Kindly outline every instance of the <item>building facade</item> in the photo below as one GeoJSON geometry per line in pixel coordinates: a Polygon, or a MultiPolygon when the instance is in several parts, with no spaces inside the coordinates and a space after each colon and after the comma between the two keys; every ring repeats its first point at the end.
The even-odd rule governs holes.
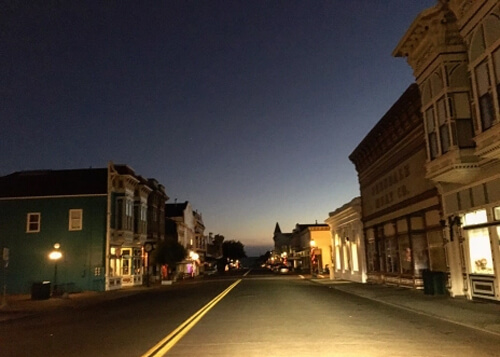
{"type": "Polygon", "coordinates": [[[367,281],[414,288],[423,288],[423,270],[429,270],[443,272],[447,270],[443,244],[443,232],[440,222],[442,212],[440,200],[437,190],[431,181],[425,177],[426,150],[423,123],[421,114],[419,90],[417,84],[412,84],[362,141],[349,157],[356,167],[360,186],[367,269],[367,281]]]}
{"type": "Polygon", "coordinates": [[[333,248],[332,256],[333,260],[330,270],[330,277],[333,279],[340,279],[349,280],[362,283],[366,283],[367,275],[365,253],[365,245],[363,231],[361,201],[361,197],[356,197],[348,203],[334,211],[329,213],[329,217],[325,221],[330,228],[331,236],[331,245],[333,248]]]}
{"type": "Polygon", "coordinates": [[[53,287],[65,292],[88,290],[102,291],[143,284],[145,254],[144,247],[148,237],[147,218],[149,194],[154,190],[148,186],[148,181],[138,176],[129,166],[110,164],[106,168],[67,170],[49,170],[18,172],[0,178],[0,246],[8,260],[5,274],[8,293],[28,293],[35,282],[51,281],[53,287]],[[50,260],[49,255],[55,248],[61,255],[59,260],[50,260]]]}
{"type": "Polygon", "coordinates": [[[291,254],[289,259],[293,262],[293,268],[301,272],[314,274],[323,273],[331,266],[332,259],[331,250],[331,237],[329,228],[327,224],[316,224],[297,224],[291,234],[291,254]]]}
{"type": "Polygon", "coordinates": [[[462,296],[500,300],[500,89],[500,3],[496,0],[451,0],[438,2],[435,6],[420,13],[411,25],[392,54],[397,57],[405,57],[412,68],[421,93],[422,114],[425,125],[426,155],[425,162],[426,177],[435,183],[442,198],[443,212],[441,219],[445,232],[449,279],[449,291],[452,296],[462,296]]]}
{"type": "Polygon", "coordinates": [[[204,226],[201,214],[193,210],[190,202],[187,201],[183,203],[178,203],[166,204],[165,209],[166,220],[174,224],[167,224],[173,232],[169,232],[185,248],[188,253],[188,257],[177,265],[177,274],[194,275],[199,275],[205,260],[207,248],[206,239],[204,235],[205,226],[204,226]]]}

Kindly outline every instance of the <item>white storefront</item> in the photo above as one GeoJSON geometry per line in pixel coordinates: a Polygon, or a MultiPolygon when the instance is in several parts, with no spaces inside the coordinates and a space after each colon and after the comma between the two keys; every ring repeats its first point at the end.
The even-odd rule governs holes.
{"type": "Polygon", "coordinates": [[[330,278],[349,280],[358,282],[365,283],[367,278],[363,231],[363,227],[361,219],[361,201],[360,197],[356,197],[352,201],[330,213],[325,222],[329,225],[332,237],[333,257],[333,269],[330,269],[330,278]]]}

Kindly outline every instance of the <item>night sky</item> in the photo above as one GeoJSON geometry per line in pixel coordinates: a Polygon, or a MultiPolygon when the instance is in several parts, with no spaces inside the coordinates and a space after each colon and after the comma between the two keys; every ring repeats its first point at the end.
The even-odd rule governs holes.
{"type": "Polygon", "coordinates": [[[391,57],[391,53],[419,12],[436,4],[438,0],[333,0],[123,1],[30,1],[5,1],[0,7],[0,125],[0,176],[21,170],[105,167],[109,161],[130,166],[141,176],[155,178],[165,186],[171,202],[188,200],[203,216],[207,232],[242,241],[249,255],[261,254],[273,244],[272,235],[277,221],[284,232],[290,232],[297,223],[323,223],[329,213],[359,195],[357,174],[348,156],[413,81],[412,71],[404,59],[391,57]]]}

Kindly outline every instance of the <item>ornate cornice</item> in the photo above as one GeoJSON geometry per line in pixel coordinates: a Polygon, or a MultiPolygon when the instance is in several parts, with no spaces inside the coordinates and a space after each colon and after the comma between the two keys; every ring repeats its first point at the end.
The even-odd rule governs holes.
{"type": "Polygon", "coordinates": [[[355,164],[358,173],[363,172],[382,156],[388,152],[404,138],[415,129],[423,125],[423,121],[421,113],[421,103],[419,90],[417,84],[412,84],[408,88],[398,100],[367,135],[348,158],[355,164]]]}

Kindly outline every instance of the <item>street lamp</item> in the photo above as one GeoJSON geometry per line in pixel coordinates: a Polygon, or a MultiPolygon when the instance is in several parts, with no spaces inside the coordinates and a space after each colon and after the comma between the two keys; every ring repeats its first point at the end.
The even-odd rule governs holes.
{"type": "Polygon", "coordinates": [[[54,285],[52,293],[53,296],[56,291],[57,281],[57,264],[58,260],[62,258],[62,254],[60,250],[60,245],[61,244],[58,243],[54,244],[54,249],[49,255],[49,259],[53,261],[54,261],[54,285]]]}
{"type": "Polygon", "coordinates": [[[199,258],[199,255],[195,252],[191,251],[189,255],[192,260],[192,274],[193,278],[195,276],[195,272],[196,262],[199,258]]]}
{"type": "Polygon", "coordinates": [[[315,252],[316,243],[314,240],[311,240],[310,243],[310,264],[311,276],[313,275],[314,257],[315,259],[314,250],[315,252]]]}

